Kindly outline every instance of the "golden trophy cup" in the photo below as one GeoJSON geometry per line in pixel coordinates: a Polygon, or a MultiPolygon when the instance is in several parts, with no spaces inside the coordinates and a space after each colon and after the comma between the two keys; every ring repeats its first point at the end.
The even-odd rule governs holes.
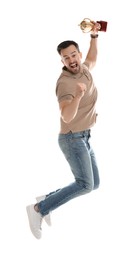
{"type": "Polygon", "coordinates": [[[107,28],[107,22],[105,21],[99,21],[95,22],[91,20],[88,18],[84,18],[82,22],[79,24],[80,28],[84,33],[88,33],[88,32],[92,31],[95,24],[96,23],[100,24],[99,25],[99,27],[98,31],[101,31],[106,32],[107,28]]]}

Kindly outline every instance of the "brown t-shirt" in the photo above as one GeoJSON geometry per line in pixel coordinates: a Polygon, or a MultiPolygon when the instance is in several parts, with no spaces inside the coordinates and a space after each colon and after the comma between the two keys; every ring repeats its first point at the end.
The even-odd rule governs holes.
{"type": "Polygon", "coordinates": [[[78,111],[75,117],[70,123],[65,123],[60,117],[60,133],[68,133],[69,131],[76,132],[77,132],[90,129],[95,123],[96,121],[96,117],[97,115],[95,109],[95,104],[97,100],[97,90],[94,84],[92,76],[84,62],[81,66],[81,69],[79,73],[75,74],[72,73],[68,71],[63,68],[63,70],[60,76],[57,81],[56,88],[56,93],[58,101],[59,102],[60,102],[66,99],[71,99],[71,100],[75,97],[76,89],[76,84],[79,82],[85,83],[87,87],[87,89],[85,93],[80,102],[79,106],[78,111]]]}

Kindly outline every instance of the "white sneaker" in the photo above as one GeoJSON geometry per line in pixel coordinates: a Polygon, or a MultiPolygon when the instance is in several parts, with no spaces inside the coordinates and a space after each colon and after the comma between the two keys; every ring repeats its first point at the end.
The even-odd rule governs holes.
{"type": "Polygon", "coordinates": [[[34,206],[34,204],[27,206],[26,208],[29,221],[30,228],[33,235],[38,239],[40,239],[42,235],[42,228],[41,230],[42,218],[43,218],[41,214],[40,213],[35,211],[34,206]]]}
{"type": "MultiPolygon", "coordinates": [[[[46,215],[43,217],[43,218],[49,227],[50,226],[52,225],[50,213],[46,215]]],[[[42,196],[36,197],[36,199],[38,203],[43,200],[45,200],[46,195],[42,196]]]]}

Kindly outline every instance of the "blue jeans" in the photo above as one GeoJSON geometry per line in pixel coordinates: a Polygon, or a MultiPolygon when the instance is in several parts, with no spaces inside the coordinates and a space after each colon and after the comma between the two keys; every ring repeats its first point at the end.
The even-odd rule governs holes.
{"type": "Polygon", "coordinates": [[[85,131],[74,133],[70,132],[66,134],[59,134],[58,141],[60,147],[65,157],[68,162],[72,172],[74,176],[74,182],[65,187],[52,192],[47,195],[45,199],[38,204],[39,210],[42,215],[43,216],[47,214],[58,207],[72,199],[84,194],[88,193],[95,189],[99,187],[99,174],[95,156],[92,148],[89,141],[90,135],[90,130],[85,130],[85,131]]]}

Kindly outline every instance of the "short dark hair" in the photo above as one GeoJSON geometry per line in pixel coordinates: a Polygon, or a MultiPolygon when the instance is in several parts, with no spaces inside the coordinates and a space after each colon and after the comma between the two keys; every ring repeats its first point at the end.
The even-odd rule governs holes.
{"type": "Polygon", "coordinates": [[[76,41],[71,40],[67,40],[62,42],[57,46],[57,50],[59,54],[61,54],[61,50],[66,48],[70,46],[70,45],[74,45],[78,51],[79,53],[80,51],[78,43],[74,42],[76,41]]]}

